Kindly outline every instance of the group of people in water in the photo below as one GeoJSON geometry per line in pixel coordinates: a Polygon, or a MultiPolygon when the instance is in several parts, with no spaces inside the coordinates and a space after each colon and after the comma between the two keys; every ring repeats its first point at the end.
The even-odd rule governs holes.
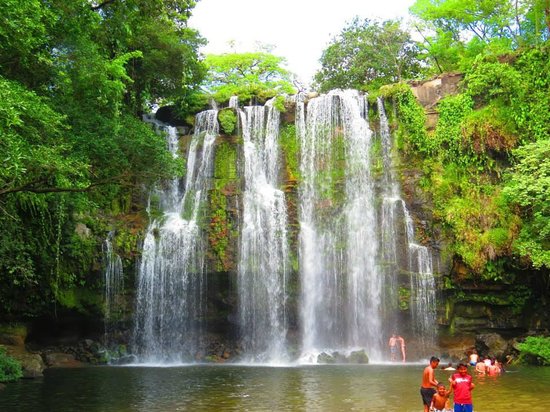
{"type": "MultiPolygon", "coordinates": [[[[484,375],[495,376],[501,374],[504,370],[503,366],[499,361],[494,358],[489,357],[482,359],[474,348],[469,354],[467,363],[459,363],[455,369],[450,362],[440,368],[447,371],[452,371],[451,375],[448,379],[449,383],[447,388],[446,383],[436,380],[435,375],[435,371],[439,367],[440,359],[434,356],[431,357],[429,364],[423,371],[422,380],[420,391],[424,408],[424,412],[473,412],[472,391],[475,387],[472,376],[468,371],[468,366],[471,366],[477,375],[484,375]],[[453,406],[451,409],[451,394],[453,394],[453,406]]],[[[403,363],[406,359],[405,350],[405,342],[402,337],[394,333],[389,339],[390,355],[392,361],[396,361],[400,352],[403,363]]]]}
{"type": "Polygon", "coordinates": [[[483,359],[478,355],[476,350],[473,350],[469,357],[469,364],[475,368],[475,372],[480,375],[484,375],[495,376],[500,375],[504,369],[502,364],[496,358],[492,357],[487,357],[483,359]]]}
{"type": "Polygon", "coordinates": [[[494,358],[481,359],[474,349],[469,356],[469,363],[459,363],[456,368],[453,368],[451,363],[440,368],[449,371],[455,371],[448,379],[450,384],[448,389],[444,383],[436,380],[434,371],[438,367],[440,360],[435,356],[430,359],[430,364],[424,369],[420,391],[424,407],[425,412],[473,412],[472,391],[476,385],[472,382],[472,376],[468,371],[468,365],[474,368],[475,374],[494,376],[498,375],[504,371],[502,364],[494,358]],[[450,396],[454,392],[453,399],[454,406],[451,408],[450,396]]]}
{"type": "MultiPolygon", "coordinates": [[[[433,356],[430,360],[430,364],[424,369],[420,391],[424,407],[424,412],[473,412],[472,391],[475,386],[472,381],[472,377],[468,372],[468,367],[464,362],[457,365],[456,372],[449,377],[449,388],[446,387],[445,383],[436,380],[435,373],[440,361],[437,357],[433,356]],[[453,392],[454,409],[451,409],[451,405],[450,396],[453,392]]],[[[446,370],[451,370],[453,367],[447,367],[446,370]]]]}

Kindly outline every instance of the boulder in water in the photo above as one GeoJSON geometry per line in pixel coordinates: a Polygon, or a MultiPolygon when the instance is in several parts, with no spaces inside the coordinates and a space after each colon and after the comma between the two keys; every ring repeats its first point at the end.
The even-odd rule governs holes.
{"type": "Polygon", "coordinates": [[[349,363],[358,364],[367,364],[369,363],[369,359],[364,349],[362,350],[356,351],[352,351],[348,357],[349,363]]]}
{"type": "Polygon", "coordinates": [[[480,353],[486,356],[495,357],[501,359],[504,357],[505,353],[507,353],[509,344],[502,336],[496,333],[490,333],[486,334],[481,334],[476,336],[476,347],[480,353]]]}
{"type": "Polygon", "coordinates": [[[317,357],[317,363],[322,364],[333,364],[336,362],[334,357],[329,354],[325,352],[321,352],[317,357]]]}

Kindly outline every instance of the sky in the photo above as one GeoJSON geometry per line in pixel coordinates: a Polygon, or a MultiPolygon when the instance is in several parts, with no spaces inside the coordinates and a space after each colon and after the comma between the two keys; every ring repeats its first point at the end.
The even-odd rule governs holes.
{"type": "Polygon", "coordinates": [[[295,74],[304,85],[310,84],[313,76],[320,66],[318,62],[324,50],[330,42],[355,17],[384,20],[396,18],[407,18],[408,10],[415,0],[232,0],[199,0],[194,10],[188,26],[197,29],[210,44],[200,50],[205,54],[219,54],[231,52],[247,52],[256,51],[259,44],[276,46],[270,53],[286,58],[287,62],[286,68],[295,74]]]}

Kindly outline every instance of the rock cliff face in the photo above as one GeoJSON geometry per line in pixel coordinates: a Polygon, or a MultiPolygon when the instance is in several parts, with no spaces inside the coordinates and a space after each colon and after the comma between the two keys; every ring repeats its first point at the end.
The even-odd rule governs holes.
{"type": "MultiPolygon", "coordinates": [[[[503,356],[509,348],[500,341],[499,337],[510,339],[520,335],[531,329],[550,327],[549,315],[529,309],[532,298],[526,283],[504,281],[499,283],[473,280],[464,264],[455,261],[447,249],[447,241],[432,216],[429,195],[420,188],[421,170],[403,163],[400,170],[402,192],[415,224],[417,239],[433,251],[436,263],[438,298],[437,320],[440,338],[438,342],[442,352],[458,359],[475,346],[481,354],[496,353],[496,346],[504,349],[498,353],[503,356]],[[476,336],[491,334],[491,339],[476,339],[476,336]]],[[[239,351],[236,338],[237,324],[235,318],[237,299],[235,283],[237,275],[239,227],[242,207],[243,180],[242,138],[236,135],[220,135],[215,142],[214,172],[209,197],[209,211],[203,222],[208,247],[206,267],[208,282],[206,323],[209,342],[204,346],[210,348],[201,355],[208,360],[221,360],[229,358],[239,351]]],[[[297,258],[299,226],[297,207],[297,189],[300,175],[296,165],[297,147],[292,138],[282,137],[281,141],[283,172],[281,178],[286,193],[292,268],[292,282],[289,301],[291,335],[296,334],[298,329],[297,309],[299,292],[297,258]]],[[[414,94],[425,108],[428,116],[427,128],[433,128],[437,121],[436,105],[443,96],[457,92],[462,75],[451,74],[412,84],[414,94]]],[[[128,278],[124,311],[118,322],[118,343],[129,344],[133,307],[133,277],[135,261],[127,259],[125,268],[128,278]]],[[[286,111],[281,116],[281,130],[292,136],[295,119],[293,103],[287,103],[286,111]]],[[[184,150],[189,140],[189,127],[181,127],[180,132],[180,145],[184,150]]],[[[405,286],[402,298],[406,300],[407,292],[405,286]]],[[[407,277],[402,263],[402,278],[407,277]]],[[[403,312],[410,310],[404,305],[403,312]]],[[[133,258],[138,254],[133,250],[133,258]]]]}
{"type": "MultiPolygon", "coordinates": [[[[419,232],[425,234],[427,243],[431,245],[435,253],[439,253],[440,275],[438,285],[438,305],[439,343],[443,351],[453,357],[459,358],[475,347],[480,354],[502,357],[514,351],[512,342],[514,338],[530,332],[547,330],[550,326],[550,319],[541,303],[544,299],[537,290],[535,275],[511,267],[507,269],[507,278],[498,280],[481,279],[471,273],[467,266],[455,258],[449,250],[443,232],[432,216],[429,192],[421,189],[418,183],[422,176],[420,170],[405,166],[402,171],[402,182],[404,195],[415,219],[419,232]]],[[[413,93],[424,108],[427,120],[426,127],[429,131],[434,130],[438,119],[437,104],[445,96],[459,93],[463,76],[459,73],[448,73],[426,81],[410,82],[413,93]]]]}

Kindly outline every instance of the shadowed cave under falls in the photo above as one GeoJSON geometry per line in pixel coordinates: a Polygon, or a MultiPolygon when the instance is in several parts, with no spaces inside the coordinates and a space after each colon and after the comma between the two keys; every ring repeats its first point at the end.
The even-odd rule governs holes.
{"type": "MultiPolygon", "coordinates": [[[[233,321],[238,323],[240,362],[264,364],[316,363],[321,353],[348,355],[353,351],[364,350],[372,363],[388,361],[387,340],[393,331],[403,332],[427,348],[432,348],[435,340],[435,287],[431,250],[415,242],[413,219],[403,199],[397,172],[398,162],[382,99],[370,110],[377,127],[369,125],[367,96],[355,90],[335,90],[311,99],[302,94],[286,98],[295,108],[295,128],[299,151],[299,178],[296,190],[296,223],[291,222],[285,190],[285,163],[280,141],[281,116],[272,99],[263,106],[238,107],[234,98],[230,104],[238,116],[240,138],[238,168],[242,182],[238,228],[238,258],[235,277],[236,308],[233,321]]],[[[208,193],[213,177],[214,141],[218,136],[217,109],[197,114],[194,134],[188,144],[185,179],[168,182],[151,194],[157,211],[147,231],[137,278],[136,302],[132,350],[139,363],[174,364],[192,362],[205,351],[206,337],[205,318],[207,303],[206,235],[200,223],[208,213],[208,193]]],[[[168,146],[177,157],[177,138],[175,128],[167,127],[168,146]]]]}

